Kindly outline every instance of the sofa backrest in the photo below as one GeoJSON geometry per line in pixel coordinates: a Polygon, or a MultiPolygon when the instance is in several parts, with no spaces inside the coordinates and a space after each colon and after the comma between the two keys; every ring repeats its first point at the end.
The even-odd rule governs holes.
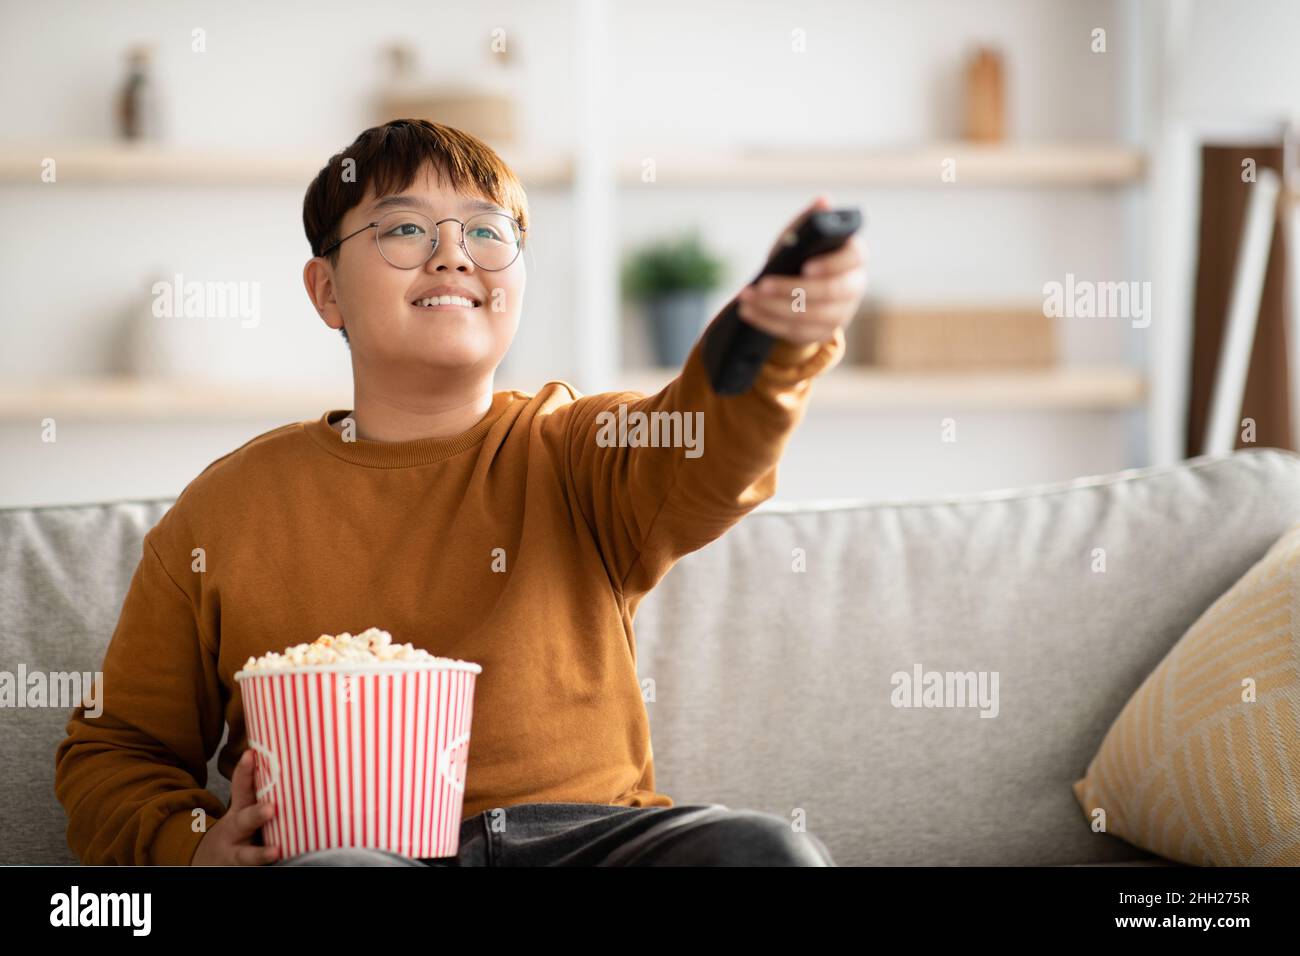
{"type": "Polygon", "coordinates": [[[1278,449],[1253,449],[1181,463],[987,494],[919,501],[762,507],[721,539],[679,561],[637,610],[638,672],[648,690],[657,787],[680,803],[707,801],[777,813],[819,835],[841,865],[1049,865],[1148,859],[1152,856],[1091,828],[1071,789],[1130,696],[1193,622],[1300,519],[1300,455],[1278,449]],[[893,674],[928,671],[998,675],[998,716],[982,718],[978,708],[895,707],[893,674]]]}
{"type": "MultiPolygon", "coordinates": [[[[1147,857],[1111,836],[1092,833],[1071,791],[1123,704],[1189,625],[1300,518],[1300,456],[1274,449],[1256,449],[1165,466],[989,494],[918,501],[763,505],[717,541],[682,559],[641,604],[636,619],[638,672],[647,690],[658,789],[680,803],[709,802],[776,813],[820,835],[840,864],[1046,864],[1114,861],[1147,857]],[[897,707],[894,674],[940,671],[997,677],[996,716],[981,717],[979,707],[897,707]]],[[[147,532],[171,505],[170,499],[0,510],[0,671],[98,671],[147,532]]],[[[64,734],[68,708],[0,709],[0,864],[76,863],[66,843],[66,818],[53,790],[54,750],[64,734]]],[[[214,753],[207,786],[226,801],[229,784],[217,771],[214,753]]]]}

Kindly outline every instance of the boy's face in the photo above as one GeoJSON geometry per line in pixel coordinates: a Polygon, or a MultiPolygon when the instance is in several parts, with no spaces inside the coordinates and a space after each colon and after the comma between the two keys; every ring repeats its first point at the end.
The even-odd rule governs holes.
{"type": "MultiPolygon", "coordinates": [[[[346,327],[355,364],[398,376],[405,370],[418,374],[432,369],[463,372],[474,378],[494,372],[510,346],[519,322],[525,283],[524,253],[499,272],[480,269],[460,247],[462,225],[450,221],[441,223],[439,240],[434,255],[419,268],[397,269],[379,254],[373,227],[340,244],[337,268],[329,269],[327,260],[317,259],[308,264],[307,287],[323,318],[331,328],[346,327]],[[413,304],[440,285],[453,286],[478,304],[474,307],[446,306],[435,308],[413,304]]],[[[475,211],[468,203],[483,198],[454,192],[445,177],[440,183],[431,164],[399,195],[412,202],[375,211],[373,188],[344,216],[337,235],[345,237],[393,209],[407,209],[422,213],[434,222],[451,216],[466,222],[475,211]]]]}

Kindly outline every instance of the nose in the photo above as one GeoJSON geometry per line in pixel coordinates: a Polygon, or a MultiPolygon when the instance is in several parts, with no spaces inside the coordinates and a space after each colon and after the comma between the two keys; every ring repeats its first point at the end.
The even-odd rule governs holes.
{"type": "Polygon", "coordinates": [[[463,249],[461,241],[462,237],[458,230],[463,230],[463,226],[458,221],[449,219],[435,224],[434,228],[437,232],[437,240],[433,254],[426,263],[426,267],[431,266],[434,272],[445,263],[451,268],[473,270],[474,264],[463,249]],[[444,236],[444,227],[448,230],[444,236]]]}

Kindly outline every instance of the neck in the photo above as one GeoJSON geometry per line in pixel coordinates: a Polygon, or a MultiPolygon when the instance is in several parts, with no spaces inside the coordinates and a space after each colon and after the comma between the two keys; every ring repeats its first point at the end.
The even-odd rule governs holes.
{"type": "MultiPolygon", "coordinates": [[[[455,437],[470,429],[485,417],[493,402],[493,377],[489,376],[470,388],[449,392],[432,389],[420,394],[396,394],[368,388],[354,387],[352,417],[356,423],[356,438],[368,441],[391,442],[455,437]]],[[[339,422],[331,424],[335,431],[343,431],[339,422]]]]}

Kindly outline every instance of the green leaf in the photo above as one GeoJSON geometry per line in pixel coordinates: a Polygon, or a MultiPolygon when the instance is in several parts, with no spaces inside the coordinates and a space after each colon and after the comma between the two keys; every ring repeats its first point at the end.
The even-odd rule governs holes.
{"type": "Polygon", "coordinates": [[[638,300],[649,299],[667,293],[685,290],[708,290],[717,286],[723,278],[725,263],[704,248],[697,229],[693,229],[683,235],[644,246],[625,258],[622,269],[622,291],[626,297],[638,300]]]}

